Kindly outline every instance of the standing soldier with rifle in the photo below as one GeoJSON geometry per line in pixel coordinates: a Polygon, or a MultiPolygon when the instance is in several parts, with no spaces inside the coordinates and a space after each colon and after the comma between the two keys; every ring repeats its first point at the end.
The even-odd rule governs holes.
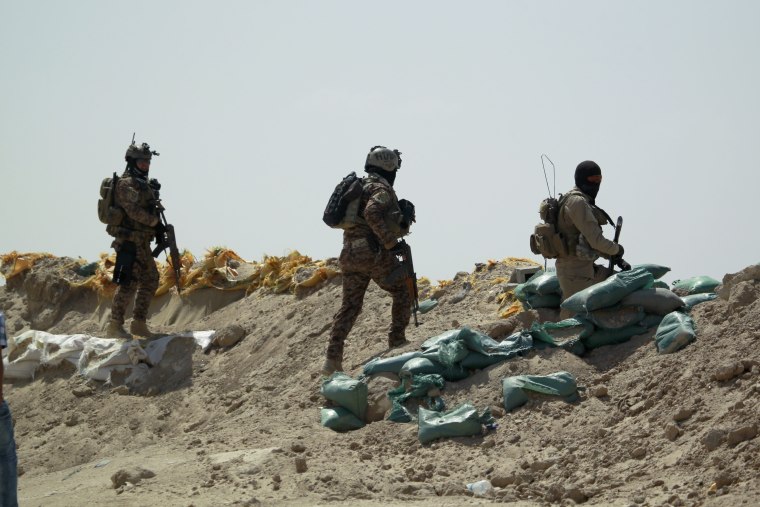
{"type": "Polygon", "coordinates": [[[374,146],[366,157],[365,168],[368,176],[363,179],[355,222],[343,229],[343,247],[338,261],[342,272],[342,305],[334,317],[322,373],[326,376],[343,369],[342,363],[345,341],[362,309],[364,295],[371,280],[392,295],[392,320],[388,336],[388,347],[393,348],[406,344],[405,331],[410,319],[412,302],[411,292],[405,281],[404,267],[397,258],[403,247],[398,240],[409,233],[411,223],[415,221],[414,207],[411,202],[404,200],[399,201],[393,188],[394,181],[401,164],[400,152],[381,146],[374,146]]]}
{"type": "MultiPolygon", "coordinates": [[[[114,176],[113,206],[122,211],[118,225],[110,223],[105,230],[115,238],[111,245],[117,253],[113,280],[118,286],[114,295],[111,314],[106,330],[108,337],[130,338],[130,334],[145,337],[153,337],[146,323],[149,306],[159,284],[159,274],[149,245],[155,237],[160,244],[167,236],[167,225],[162,222],[160,214],[163,209],[160,205],[159,195],[160,185],[157,180],[148,178],[152,155],[160,155],[151,149],[147,143],[136,146],[133,135],[132,144],[128,147],[125,157],[127,165],[121,177],[114,176]],[[126,309],[134,299],[133,317],[128,334],[123,327],[126,309]]],[[[179,268],[178,263],[174,268],[176,272],[179,268]]]]}
{"type": "MultiPolygon", "coordinates": [[[[622,259],[624,248],[618,243],[619,229],[614,242],[604,238],[601,226],[608,222],[615,226],[608,214],[594,203],[602,180],[601,168],[594,161],[583,161],[577,167],[575,173],[575,187],[561,197],[556,229],[565,242],[567,251],[560,254],[556,261],[556,270],[562,292],[563,301],[574,294],[599,282],[604,280],[613,274],[612,265],[618,265],[622,267],[627,265],[622,259]],[[600,256],[610,259],[610,267],[593,264],[600,256]]],[[[561,318],[571,317],[568,310],[562,309],[561,318]]]]}

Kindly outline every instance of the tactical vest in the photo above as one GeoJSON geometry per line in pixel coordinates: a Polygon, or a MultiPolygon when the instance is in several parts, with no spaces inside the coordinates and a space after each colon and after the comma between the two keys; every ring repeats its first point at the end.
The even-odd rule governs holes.
{"type": "Polygon", "coordinates": [[[566,193],[560,203],[560,207],[557,226],[558,232],[560,232],[566,243],[568,254],[572,256],[577,256],[577,247],[581,236],[580,232],[570,219],[565,218],[565,209],[564,205],[568,197],[573,196],[580,196],[591,208],[595,218],[601,227],[608,222],[607,217],[603,211],[597,207],[590,204],[590,197],[579,190],[573,189],[566,193]]]}
{"type": "MultiPolygon", "coordinates": [[[[134,240],[145,239],[150,239],[155,233],[155,227],[149,226],[141,223],[134,220],[124,213],[120,226],[115,226],[111,225],[107,226],[107,232],[114,237],[134,240]]],[[[145,182],[137,178],[132,177],[125,173],[120,179],[119,184],[131,185],[133,188],[137,187],[139,197],[136,206],[147,211],[151,211],[156,209],[156,198],[152,188],[145,182]]],[[[116,206],[121,205],[116,197],[116,206]]]]}

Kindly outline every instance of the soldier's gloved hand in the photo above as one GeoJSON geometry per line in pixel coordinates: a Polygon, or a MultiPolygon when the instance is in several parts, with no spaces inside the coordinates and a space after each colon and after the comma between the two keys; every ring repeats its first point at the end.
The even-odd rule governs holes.
{"type": "Polygon", "coordinates": [[[166,232],[166,228],[164,224],[160,221],[159,221],[157,225],[155,227],[156,237],[158,238],[162,238],[164,237],[166,232]]]}
{"type": "Polygon", "coordinates": [[[618,252],[614,257],[622,259],[624,255],[624,247],[620,244],[618,244],[619,248],[619,250],[618,252]]]}

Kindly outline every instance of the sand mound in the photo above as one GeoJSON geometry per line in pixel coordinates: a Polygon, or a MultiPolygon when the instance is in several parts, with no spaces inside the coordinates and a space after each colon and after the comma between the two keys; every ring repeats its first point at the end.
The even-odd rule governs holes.
{"type": "MultiPolygon", "coordinates": [[[[756,438],[760,407],[760,266],[725,277],[716,300],[698,305],[692,313],[698,328],[697,340],[676,354],[658,355],[649,334],[578,357],[560,349],[539,350],[480,371],[459,382],[447,382],[442,393],[449,408],[464,402],[493,409],[499,428],[482,436],[453,438],[421,445],[415,425],[380,420],[350,433],[336,433],[319,425],[319,370],[332,317],[340,304],[340,276],[315,275],[327,263],[308,268],[318,279],[307,291],[276,290],[277,284],[241,291],[201,288],[182,298],[170,293],[155,299],[149,323],[165,332],[215,329],[235,338],[205,353],[199,348],[178,350],[172,357],[185,358],[147,382],[171,388],[132,390],[84,379],[63,368],[39,372],[34,381],[17,381],[5,390],[15,417],[21,467],[20,500],[23,505],[135,505],[159,503],[167,505],[312,505],[329,502],[356,505],[400,504],[411,500],[417,505],[459,505],[481,502],[465,489],[465,484],[488,478],[495,487],[492,500],[520,505],[585,503],[595,505],[751,505],[760,502],[760,439],[756,438]],[[572,372],[584,389],[576,403],[538,396],[508,415],[501,407],[501,379],[515,374],[546,374],[562,370],[572,372]]],[[[438,285],[420,284],[425,295],[436,296],[439,305],[407,330],[411,343],[393,354],[415,350],[429,337],[464,325],[500,338],[537,320],[557,319],[556,310],[522,312],[519,306],[502,318],[512,305],[510,280],[519,261],[488,262],[438,285]]],[[[12,335],[31,327],[61,333],[96,332],[108,310],[108,301],[75,284],[82,279],[66,270],[72,260],[45,258],[14,277],[0,291],[0,304],[6,310],[12,335]]],[[[390,298],[372,283],[361,315],[347,343],[344,365],[355,376],[367,360],[385,351],[385,334],[390,318],[390,298]]],[[[370,395],[380,395],[395,385],[389,379],[372,378],[370,395]]]]}

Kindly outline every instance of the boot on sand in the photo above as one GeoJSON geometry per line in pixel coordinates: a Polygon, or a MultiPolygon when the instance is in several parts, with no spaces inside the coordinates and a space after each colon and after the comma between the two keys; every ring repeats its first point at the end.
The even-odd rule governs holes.
{"type": "Polygon", "coordinates": [[[326,358],[322,368],[321,372],[323,376],[328,377],[333,373],[337,371],[343,371],[342,362],[340,359],[330,358],[326,358]]]}
{"type": "Polygon", "coordinates": [[[123,324],[117,321],[113,320],[109,320],[105,330],[106,337],[111,338],[128,339],[132,338],[130,334],[123,328],[123,324]]]}
{"type": "Polygon", "coordinates": [[[149,329],[145,321],[137,320],[133,319],[130,325],[130,334],[138,336],[148,338],[157,338],[165,335],[152,333],[149,329]]]}

